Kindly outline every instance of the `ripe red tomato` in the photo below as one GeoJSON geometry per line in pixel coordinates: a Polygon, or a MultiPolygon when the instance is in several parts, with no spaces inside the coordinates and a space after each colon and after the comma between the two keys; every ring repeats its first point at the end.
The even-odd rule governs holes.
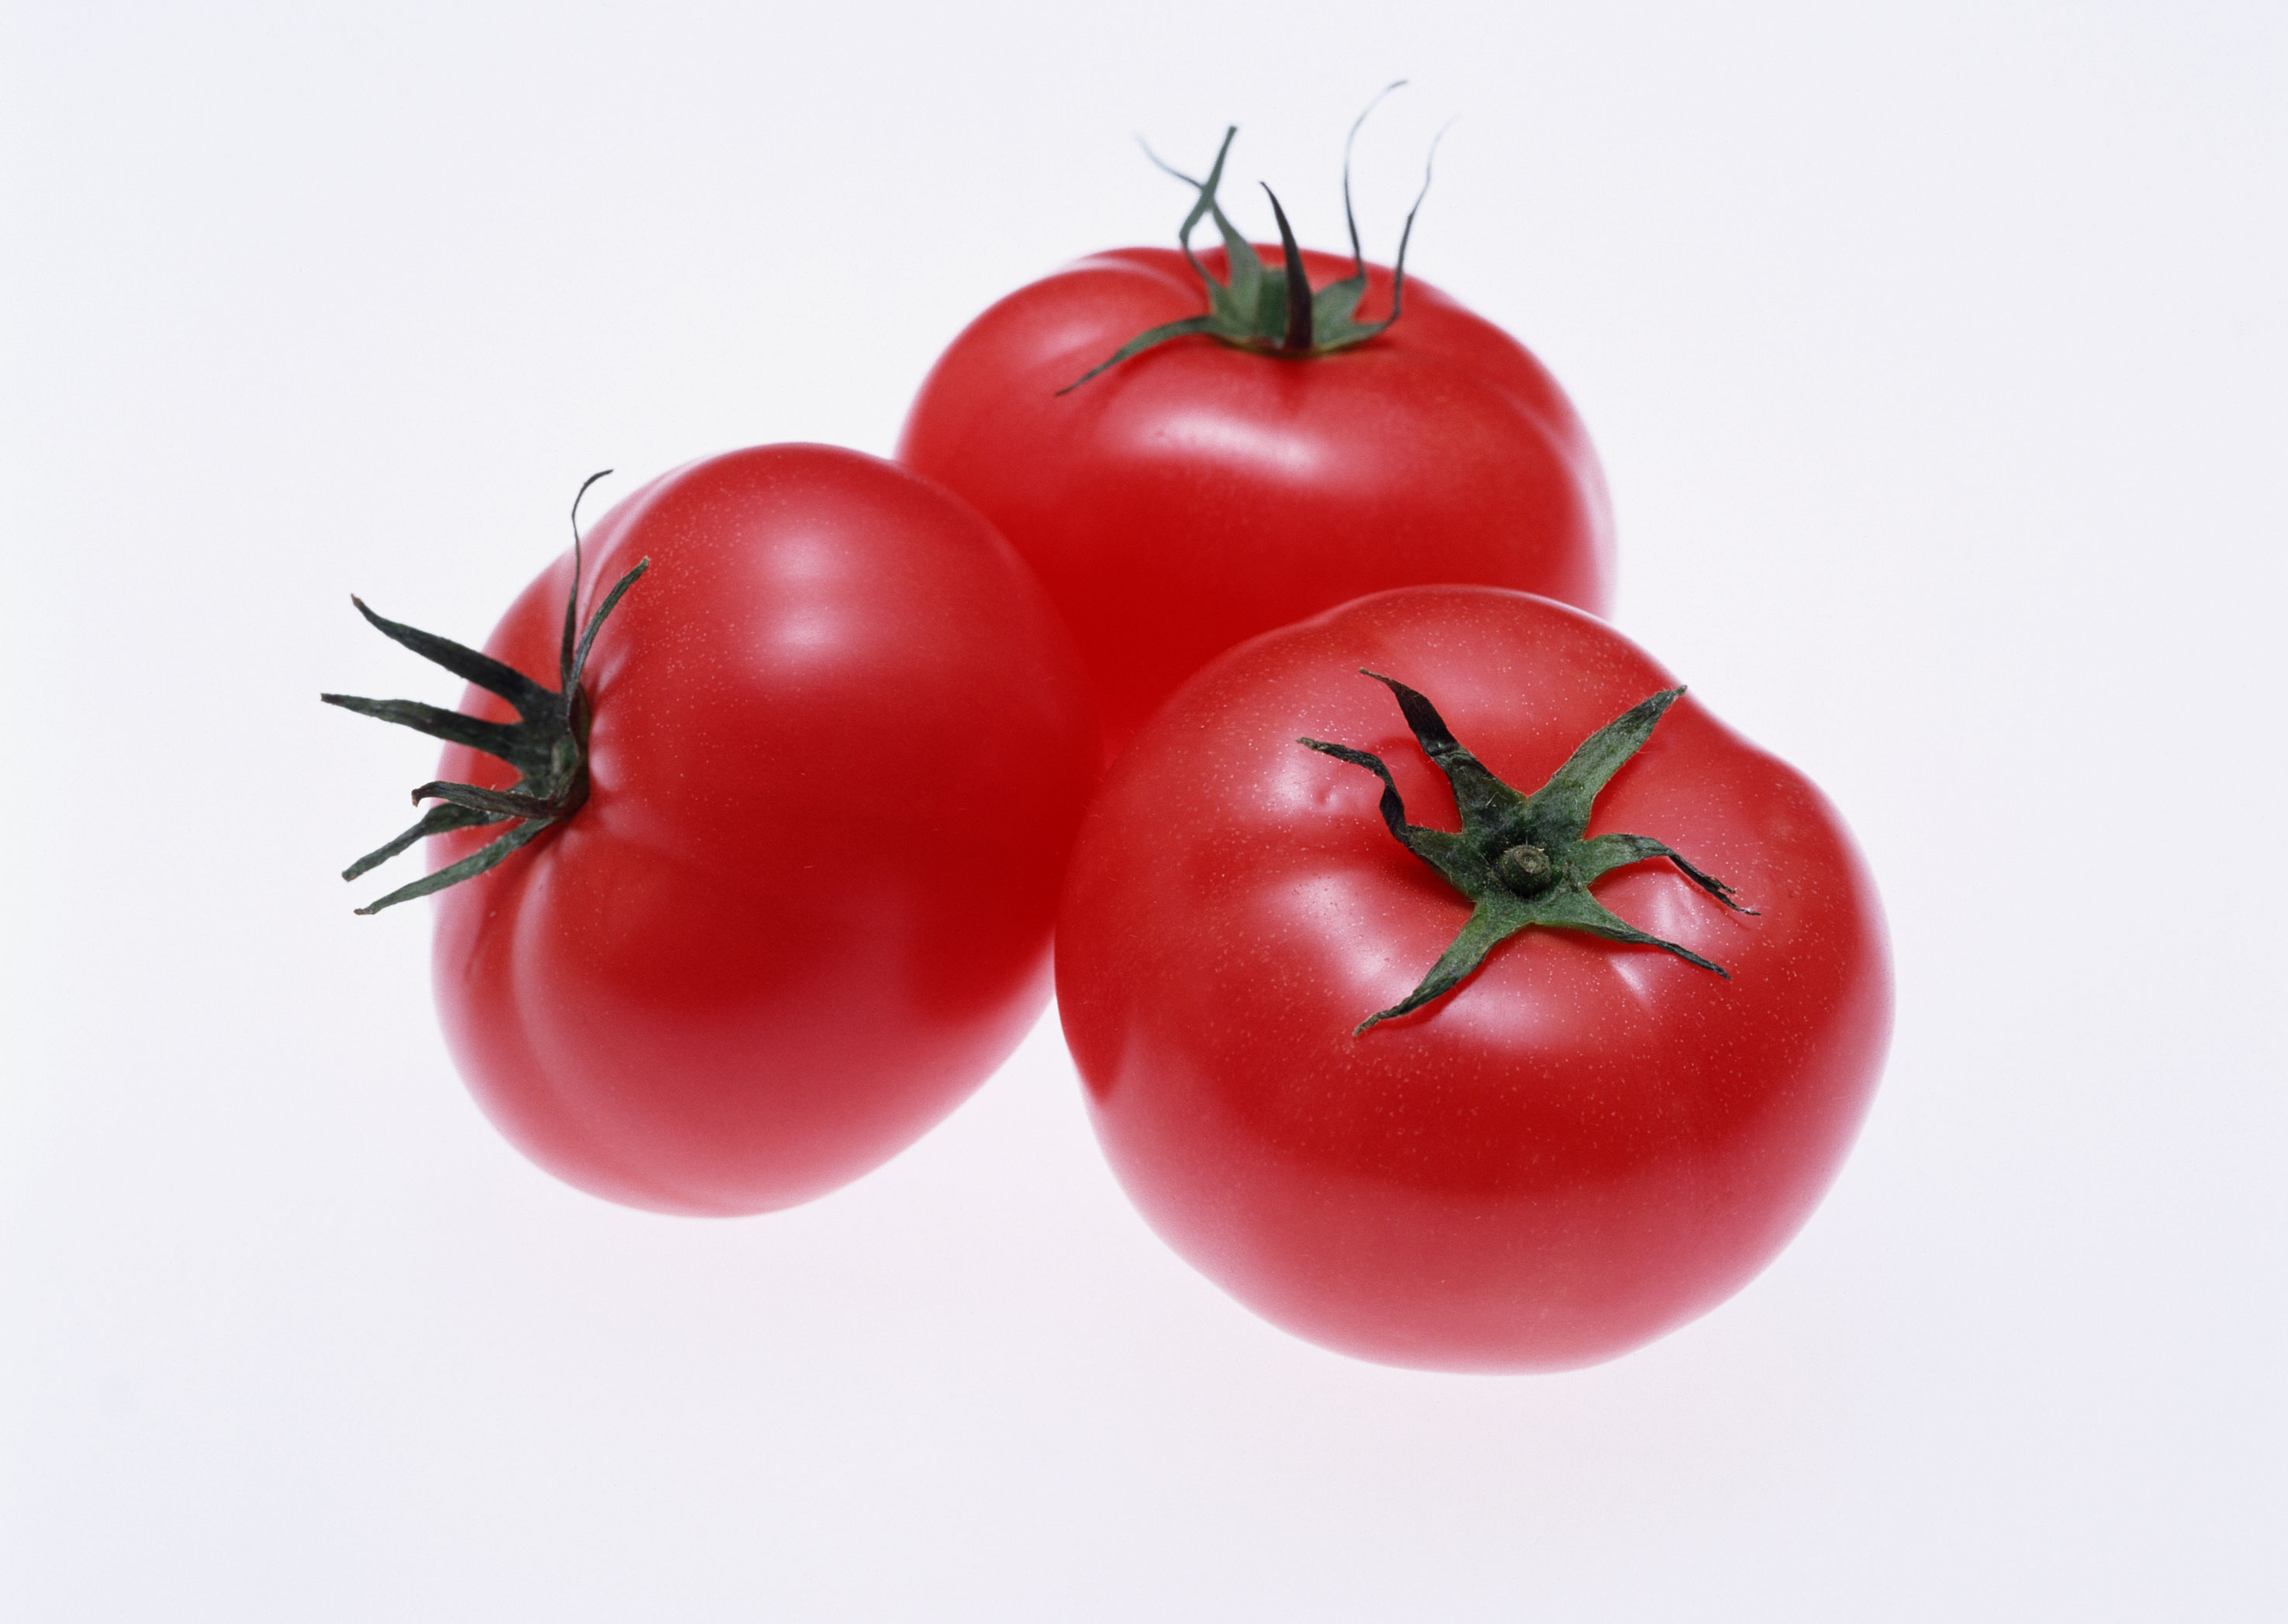
{"type": "Polygon", "coordinates": [[[1335,1350],[1392,1364],[1466,1370],[1555,1369],[1610,1359],[1710,1309],[1750,1279],[1799,1228],[1836,1171],[1867,1106],[1887,1042],[1891,1002],[1887,941],[1872,881],[1836,812],[1809,782],[1682,697],[1659,665],[1600,621],[1545,599],[1492,589],[1442,587],[1380,593],[1251,641],[1204,669],[1156,716],[1115,766],[1076,842],[1058,922],[1059,1007],[1103,1146],[1126,1190],[1164,1239],[1227,1291],[1275,1324],[1335,1350]],[[1638,945],[1531,925],[1497,945],[1474,975],[1421,1008],[1354,1030],[1401,1002],[1461,932],[1473,905],[1391,836],[1364,751],[1381,758],[1414,824],[1453,828],[1453,790],[1419,749],[1388,688],[1359,674],[1363,665],[1427,695],[1462,749],[1445,763],[1530,789],[1568,766],[1546,795],[1577,793],[1581,747],[1617,718],[1658,722],[1585,813],[1606,875],[1575,916],[1661,939],[1638,945]],[[1348,747],[1339,760],[1298,744],[1304,737],[1348,747]]]}
{"type": "MultiPolygon", "coordinates": [[[[1509,335],[1410,274],[1399,321],[1357,347],[1295,360],[1188,336],[1132,357],[1066,393],[1059,392],[1140,333],[1206,308],[1201,281],[1178,250],[1134,248],[1099,254],[1012,294],[978,317],[940,359],[910,408],[897,456],[972,501],[1006,535],[1046,584],[1080,642],[1116,749],[1192,670],[1237,641],[1366,593],[1407,584],[1470,581],[1535,591],[1602,614],[1609,596],[1614,550],[1604,479],[1585,432],[1555,380],[1509,335]]],[[[1314,285],[1348,276],[1349,260],[1308,252],[1302,260],[1314,285]]],[[[1389,311],[1392,273],[1369,265],[1363,313],[1389,311]]],[[[1223,250],[1200,256],[1218,279],[1227,274],[1223,250]]],[[[1281,252],[1259,250],[1275,276],[1281,252]]]]}
{"type": "MultiPolygon", "coordinates": [[[[797,445],[744,450],[686,465],[621,502],[590,535],[585,603],[646,556],[651,566],[600,628],[583,681],[592,713],[586,804],[495,870],[439,893],[433,978],[447,1040],[477,1100],[506,1136],[541,1166],[583,1189],[634,1206],[687,1214],[737,1214],[789,1206],[837,1187],[895,1153],[941,1118],[1005,1058],[1045,1002],[1049,940],[1061,861],[1092,786],[1101,750],[1084,671],[1053,606],[1015,553],[973,510],[902,468],[845,449],[797,445]]],[[[493,633],[487,652],[529,674],[556,671],[573,562],[565,557],[532,582],[493,633]]],[[[514,769],[456,743],[444,751],[442,779],[507,789],[514,769]]],[[[498,830],[475,828],[432,842],[432,867],[468,858],[498,830]]],[[[502,700],[472,686],[465,709],[501,722],[513,714],[502,700]]]]}

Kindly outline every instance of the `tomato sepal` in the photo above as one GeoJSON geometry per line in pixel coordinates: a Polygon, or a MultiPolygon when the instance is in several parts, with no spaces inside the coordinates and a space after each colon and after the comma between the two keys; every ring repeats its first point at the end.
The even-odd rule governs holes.
{"type": "Polygon", "coordinates": [[[1437,139],[1433,140],[1420,190],[1406,217],[1394,264],[1390,313],[1378,321],[1361,321],[1355,313],[1368,287],[1368,276],[1352,203],[1350,182],[1351,153],[1358,129],[1383,98],[1407,82],[1401,80],[1384,88],[1355,121],[1345,145],[1342,185],[1345,211],[1355,267],[1353,274],[1315,290],[1310,287],[1299,248],[1278,199],[1266,184],[1282,242],[1283,265],[1275,277],[1220,208],[1218,193],[1237,126],[1228,126],[1208,176],[1201,180],[1175,169],[1144,145],[1145,154],[1156,167],[1196,190],[1196,199],[1179,231],[1180,247],[1203,284],[1210,305],[1207,313],[1155,327],[1130,340],[1096,367],[1056,392],[1065,394],[1130,358],[1175,338],[1204,333],[1228,345],[1285,360],[1324,356],[1363,343],[1391,327],[1402,315],[1406,255],[1415,219],[1430,186],[1437,139]],[[1194,252],[1190,237],[1204,218],[1213,219],[1227,256],[1227,280],[1219,282],[1194,252]]]}
{"type": "Polygon", "coordinates": [[[1724,968],[1690,949],[1639,929],[1606,909],[1588,891],[1591,883],[1617,868],[1652,859],[1667,859],[1701,890],[1735,912],[1752,914],[1732,888],[1654,837],[1622,833],[1584,838],[1596,796],[1650,736],[1663,714],[1685,691],[1681,686],[1653,694],[1587,738],[1542,788],[1528,796],[1504,781],[1457,740],[1429,699],[1395,678],[1361,669],[1392,692],[1419,748],[1450,784],[1462,828],[1458,833],[1412,823],[1387,764],[1370,752],[1306,737],[1299,744],[1373,772],[1384,785],[1378,809],[1394,839],[1474,904],[1469,920],[1415,988],[1397,1004],[1372,1014],[1354,1029],[1354,1036],[1442,998],[1479,967],[1494,947],[1530,925],[1578,931],[1623,943],[1655,947],[1730,980],[1724,968]]]}
{"type": "Polygon", "coordinates": [[[579,809],[589,796],[587,749],[592,711],[580,681],[597,634],[623,596],[650,568],[647,557],[626,572],[594,608],[583,627],[576,614],[581,578],[578,501],[608,469],[584,482],[573,503],[574,569],[565,611],[560,657],[560,688],[552,690],[513,667],[453,640],[380,616],[354,594],[352,602],[367,622],[391,639],[508,702],[519,716],[515,723],[492,722],[417,701],[322,693],[322,701],[495,757],[518,769],[519,781],[506,792],[439,780],[412,790],[412,802],[438,801],[413,826],[351,865],[341,876],[350,882],[428,837],[465,828],[506,823],[514,825],[476,852],[354,910],[363,916],[477,877],[579,809]]]}

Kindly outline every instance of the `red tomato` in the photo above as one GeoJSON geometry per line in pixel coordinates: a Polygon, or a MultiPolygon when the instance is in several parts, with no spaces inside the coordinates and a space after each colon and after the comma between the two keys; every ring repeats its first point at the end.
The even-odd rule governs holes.
{"type": "Polygon", "coordinates": [[[1708,1310],[1751,1279],[1799,1227],[1838,1168],[1867,1106],[1887,1042],[1891,1002],[1887,941],[1872,881],[1837,813],[1814,786],[1683,697],[1595,798],[1589,831],[1651,836],[1756,912],[1733,912],[1674,863],[1633,860],[1593,883],[1601,909],[1704,960],[1537,925],[1502,940],[1476,973],[1433,1002],[1355,1033],[1365,1018],[1395,1007],[1456,939],[1472,904],[1391,836],[1372,773],[1299,745],[1306,736],[1379,756],[1416,823],[1452,828],[1454,797],[1368,666],[1428,695],[1462,747],[1520,790],[1541,785],[1597,730],[1674,685],[1659,665],[1599,621],[1547,600],[1490,589],[1421,587],[1368,598],[1235,648],[1187,684],[1116,763],[1076,844],[1059,921],[1059,1006],[1100,1137],[1124,1185],[1158,1232],[1224,1288],[1273,1322],[1331,1349],[1393,1364],[1458,1370],[1554,1370],[1612,1358],[1708,1310]]]}
{"type": "MultiPolygon", "coordinates": [[[[641,557],[651,566],[600,629],[583,682],[592,709],[586,804],[492,872],[440,892],[433,978],[449,1046],[484,1111],[532,1160],[575,1185],[630,1205],[686,1214],[736,1214],[784,1207],[830,1191],[886,1160],[936,1122],[1005,1058],[1045,1002],[1050,932],[1062,860],[1093,780],[1100,747],[1083,669],[1053,608],[1015,553],[973,510],[894,464],[832,447],[778,445],[695,462],[630,495],[592,530],[583,598],[592,604],[641,557]]],[[[486,649],[529,674],[557,670],[570,558],[547,569],[511,607],[486,649]]],[[[517,774],[495,757],[451,745],[441,777],[503,789],[517,774]]],[[[433,867],[466,858],[499,831],[479,828],[432,841],[433,867]]],[[[509,707],[473,686],[465,709],[503,721],[509,707]]]]}
{"type": "MultiPolygon", "coordinates": [[[[1187,675],[1234,643],[1368,592],[1409,584],[1470,581],[1535,591],[1602,614],[1610,593],[1614,549],[1604,479],[1585,432],[1556,382],[1516,340],[1410,274],[1401,319],[1376,338],[1336,353],[1292,360],[1188,336],[1124,360],[1068,393],[1058,393],[1139,333],[1207,308],[1200,280],[1178,250],[1133,248],[1097,255],[1013,293],[980,316],[939,360],[910,411],[897,456],[973,502],[1038,572],[1079,639],[1116,749],[1187,675]]],[[[1310,281],[1322,285],[1351,274],[1349,259],[1306,252],[1310,281]]],[[[1387,313],[1392,276],[1370,265],[1362,312],[1387,313]]],[[[1200,257],[1219,279],[1227,274],[1221,250],[1200,257]]],[[[1262,249],[1275,276],[1281,250],[1262,249]]]]}

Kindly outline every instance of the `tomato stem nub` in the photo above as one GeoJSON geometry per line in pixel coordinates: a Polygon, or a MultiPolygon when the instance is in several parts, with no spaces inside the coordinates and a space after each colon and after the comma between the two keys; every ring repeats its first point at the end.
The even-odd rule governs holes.
{"type": "Polygon", "coordinates": [[[1529,925],[1581,931],[1621,942],[1656,947],[1729,979],[1723,967],[1678,944],[1652,936],[1614,915],[1589,894],[1588,885],[1614,868],[1664,857],[1704,892],[1734,911],[1751,914],[1730,887],[1654,838],[1620,833],[1584,839],[1595,798],[1623,764],[1641,747],[1683,687],[1656,693],[1589,737],[1543,787],[1529,797],[1503,781],[1457,741],[1428,698],[1394,678],[1362,670],[1391,690],[1420,749],[1449,780],[1463,828],[1458,834],[1410,823],[1389,768],[1373,754],[1305,737],[1299,744],[1374,772],[1384,783],[1378,809],[1393,836],[1474,904],[1462,931],[1405,1000],[1363,1020],[1356,1034],[1438,999],[1479,967],[1493,947],[1529,925]]]}
{"type": "Polygon", "coordinates": [[[1401,80],[1385,87],[1356,118],[1346,140],[1342,175],[1343,201],[1355,266],[1352,275],[1313,291],[1297,243],[1275,194],[1270,195],[1282,243],[1283,274],[1268,276],[1260,257],[1222,211],[1217,194],[1237,126],[1229,127],[1204,181],[1172,168],[1144,145],[1145,154],[1156,167],[1196,190],[1196,199],[1180,229],[1180,245],[1208,295],[1208,313],[1164,324],[1139,335],[1059,393],[1067,393],[1137,353],[1180,337],[1204,333],[1229,345],[1289,359],[1322,356],[1362,344],[1394,325],[1402,314],[1405,260],[1414,221],[1429,187],[1439,136],[1433,139],[1421,187],[1406,218],[1394,265],[1390,313],[1380,321],[1361,322],[1355,314],[1369,281],[1351,199],[1350,168],[1352,148],[1359,127],[1384,97],[1407,82],[1401,80]],[[1219,282],[1193,251],[1190,236],[1203,219],[1212,218],[1222,240],[1227,259],[1227,280],[1219,282]]]}
{"type": "Polygon", "coordinates": [[[323,693],[322,701],[495,756],[518,769],[519,781],[507,792],[439,780],[414,788],[413,802],[437,801],[413,826],[351,865],[341,876],[350,882],[426,837],[458,829],[506,823],[513,825],[471,856],[385,895],[355,912],[366,915],[478,876],[580,808],[589,795],[587,743],[592,713],[580,681],[598,630],[624,594],[650,566],[643,558],[614,585],[581,628],[576,614],[583,566],[577,517],[580,498],[608,469],[584,481],[573,504],[574,577],[568,598],[560,657],[560,688],[552,690],[504,662],[451,640],[387,620],[353,596],[359,613],[385,635],[462,678],[505,700],[519,714],[514,724],[489,721],[415,701],[323,693]]]}

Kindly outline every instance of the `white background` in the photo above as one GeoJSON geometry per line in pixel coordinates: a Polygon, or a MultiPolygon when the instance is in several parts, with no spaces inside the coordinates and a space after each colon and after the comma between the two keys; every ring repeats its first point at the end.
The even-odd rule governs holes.
{"type": "Polygon", "coordinates": [[[2288,37],[2276,6],[1339,6],[123,5],[12,1],[0,28],[0,477],[6,1043],[0,1104],[0,1614],[28,1620],[2236,1620],[2282,1616],[2288,1115],[2283,1103],[2282,586],[2288,457],[2288,37]],[[1348,1363],[1261,1326],[1162,1248],[1098,1160],[1053,1021],[937,1135],[813,1208],[746,1222],[685,1223],[616,1209],[552,1184],[496,1138],[455,1080],[433,1026],[419,914],[356,919],[335,870],[401,823],[430,747],[316,704],[320,688],[451,699],[456,687],[360,625],[345,597],[473,639],[559,546],[577,479],[790,437],[886,450],[927,362],[992,297],[1091,248],[1169,239],[1187,200],[1130,142],[1197,164],[1235,120],[1235,197],[1273,179],[1307,242],[1337,244],[1339,144],[1355,108],[1405,73],[1360,150],[1362,226],[1386,255],[1432,131],[1455,113],[1414,266],[1531,343],[1571,389],[1605,455],[1623,531],[1620,621],[1721,714],[1822,780],[1862,834],[1892,910],[1901,1014],[1888,1078],[1854,1160],[1793,1248],[1728,1307],[1620,1363],[1553,1379],[1443,1378],[1348,1363]]]}

